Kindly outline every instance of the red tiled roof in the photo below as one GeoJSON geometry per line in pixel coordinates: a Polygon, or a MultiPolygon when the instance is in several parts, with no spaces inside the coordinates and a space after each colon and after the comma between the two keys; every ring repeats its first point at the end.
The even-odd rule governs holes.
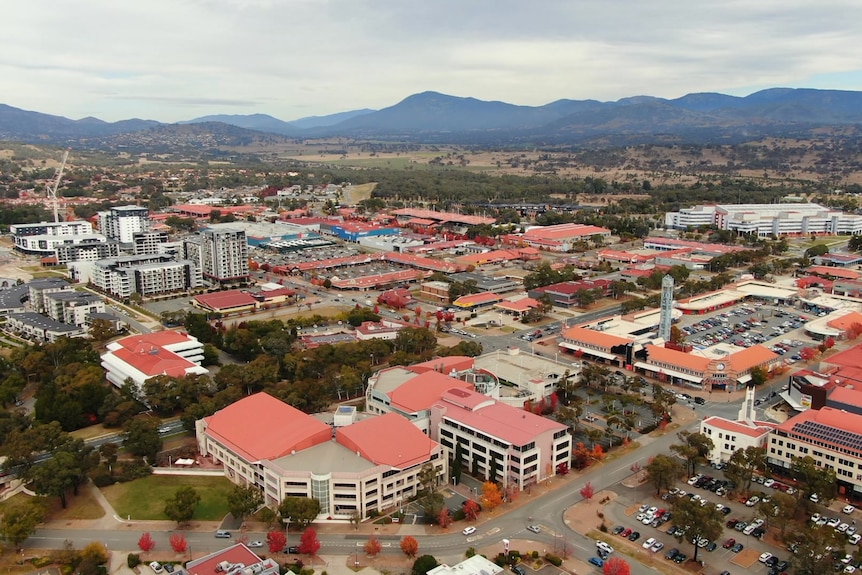
{"type": "Polygon", "coordinates": [[[812,266],[806,269],[806,273],[817,275],[826,275],[838,278],[849,279],[857,279],[862,277],[862,274],[856,271],[847,269],[828,266],[812,266]]]}
{"type": "Polygon", "coordinates": [[[509,300],[505,300],[494,305],[494,307],[502,309],[520,312],[539,307],[541,304],[536,299],[528,297],[513,301],[509,300]]]}
{"type": "Polygon", "coordinates": [[[241,563],[248,566],[258,563],[262,559],[240,542],[217,552],[196,560],[189,561],[185,568],[191,575],[213,575],[218,572],[216,568],[220,562],[226,561],[232,564],[241,563]]]}
{"type": "Polygon", "coordinates": [[[445,417],[515,445],[524,445],[535,440],[536,436],[545,432],[553,432],[566,429],[564,425],[524,410],[516,408],[471,391],[466,391],[452,398],[451,393],[441,398],[437,405],[446,410],[445,417]],[[475,396],[473,401],[469,401],[464,393],[475,396]],[[454,403],[450,399],[457,399],[454,403]]]}
{"type": "Polygon", "coordinates": [[[148,376],[166,375],[173,377],[182,377],[186,375],[187,370],[196,366],[194,363],[162,347],[152,346],[148,348],[141,348],[138,352],[122,347],[112,352],[114,356],[148,376]]]}
{"type": "Polygon", "coordinates": [[[193,339],[184,332],[172,330],[162,330],[160,331],[137,335],[129,336],[116,341],[114,343],[133,351],[138,351],[141,349],[148,349],[153,346],[162,347],[189,341],[193,339]]]}
{"type": "Polygon", "coordinates": [[[862,366],[862,344],[858,344],[850,348],[823,360],[824,362],[829,364],[849,367],[862,366]]]}
{"type": "Polygon", "coordinates": [[[395,413],[388,413],[377,417],[366,419],[340,429],[336,436],[337,442],[354,452],[358,452],[366,459],[378,465],[386,465],[399,469],[405,469],[428,461],[433,451],[437,448],[438,444],[427,436],[407,419],[395,413]]]}
{"type": "Polygon", "coordinates": [[[713,416],[705,419],[703,423],[715,428],[735,433],[740,433],[755,438],[759,438],[769,433],[771,429],[776,425],[764,422],[755,422],[756,426],[752,427],[743,422],[739,422],[725,419],[717,416],[713,416]]]}
{"type": "Polygon", "coordinates": [[[475,364],[474,358],[469,356],[443,356],[409,366],[408,369],[417,373],[424,373],[425,371],[432,370],[448,375],[453,369],[459,372],[468,370],[473,368],[475,364]]]}
{"type": "MultiPolygon", "coordinates": [[[[794,430],[794,426],[807,422],[814,422],[826,426],[862,435],[862,416],[838,409],[827,407],[823,407],[820,409],[809,409],[795,416],[788,419],[777,426],[778,430],[805,436],[807,435],[798,429],[794,430]]],[[[827,442],[829,441],[818,436],[817,441],[827,442]]]]}
{"type": "Polygon", "coordinates": [[[606,234],[611,233],[609,229],[597,226],[581,224],[568,223],[541,227],[528,230],[521,236],[526,240],[532,241],[539,240],[551,241],[564,239],[577,238],[599,234],[606,234]]]}
{"type": "Polygon", "coordinates": [[[702,372],[706,370],[710,362],[708,358],[691,354],[684,352],[650,344],[644,346],[648,355],[648,363],[655,365],[658,363],[670,365],[670,369],[677,367],[691,370],[697,372],[702,372]]]}
{"type": "Polygon", "coordinates": [[[737,372],[743,372],[752,368],[766,363],[779,357],[778,355],[762,345],[757,344],[732,354],[727,357],[727,361],[732,369],[737,372]]]}
{"type": "Polygon", "coordinates": [[[590,344],[610,350],[613,346],[623,345],[631,342],[633,340],[586,328],[576,326],[562,330],[562,336],[564,339],[571,340],[576,343],[583,343],[590,344]]]}
{"type": "Polygon", "coordinates": [[[844,331],[851,327],[852,325],[857,323],[862,325],[862,313],[856,312],[855,311],[831,320],[826,324],[830,327],[844,331]]]}
{"type": "Polygon", "coordinates": [[[271,460],[287,455],[294,451],[300,451],[331,439],[331,430],[328,425],[265,393],[261,392],[244,398],[228,406],[205,419],[207,423],[207,433],[248,461],[271,460]]]}
{"type": "Polygon", "coordinates": [[[857,407],[862,407],[862,389],[858,389],[854,387],[849,387],[841,385],[843,386],[837,386],[829,393],[827,401],[832,401],[857,407]]]}
{"type": "Polygon", "coordinates": [[[428,409],[433,405],[438,402],[445,391],[454,387],[466,389],[472,389],[473,385],[467,382],[450,377],[436,371],[426,371],[406,381],[390,393],[390,399],[391,405],[406,413],[413,413],[428,409]]]}
{"type": "Polygon", "coordinates": [[[484,293],[479,293],[462,296],[453,302],[453,305],[460,307],[470,307],[487,303],[500,301],[504,298],[497,294],[489,292],[484,293]]]}

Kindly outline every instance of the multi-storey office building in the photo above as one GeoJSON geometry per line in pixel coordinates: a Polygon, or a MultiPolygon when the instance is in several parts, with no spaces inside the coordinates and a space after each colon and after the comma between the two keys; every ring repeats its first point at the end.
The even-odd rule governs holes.
{"type": "Polygon", "coordinates": [[[241,230],[227,229],[220,229],[216,230],[207,230],[202,233],[200,239],[200,260],[203,277],[219,283],[243,281],[249,277],[248,252],[248,246],[245,232],[241,230]]]}

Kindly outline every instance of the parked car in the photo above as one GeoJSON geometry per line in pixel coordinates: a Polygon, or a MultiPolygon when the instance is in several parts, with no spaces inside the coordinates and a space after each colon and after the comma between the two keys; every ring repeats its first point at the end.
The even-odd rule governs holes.
{"type": "Polygon", "coordinates": [[[149,567],[153,570],[154,573],[161,573],[163,572],[163,568],[161,564],[157,561],[153,561],[149,563],[149,567]]]}
{"type": "Polygon", "coordinates": [[[736,543],[736,540],[733,538],[729,538],[722,545],[724,549],[729,549],[733,547],[736,543]]]}
{"type": "Polygon", "coordinates": [[[283,552],[289,554],[299,554],[299,547],[297,546],[290,546],[285,548],[283,552]]]}
{"type": "Polygon", "coordinates": [[[744,545],[741,543],[736,543],[735,545],[730,548],[730,550],[734,553],[739,553],[744,549],[744,545]]]}
{"type": "Polygon", "coordinates": [[[472,526],[468,526],[462,530],[462,534],[466,536],[472,535],[473,534],[477,531],[476,527],[472,526]]]}
{"type": "Polygon", "coordinates": [[[595,557],[590,557],[587,562],[597,567],[602,568],[604,563],[601,558],[595,557]]]}

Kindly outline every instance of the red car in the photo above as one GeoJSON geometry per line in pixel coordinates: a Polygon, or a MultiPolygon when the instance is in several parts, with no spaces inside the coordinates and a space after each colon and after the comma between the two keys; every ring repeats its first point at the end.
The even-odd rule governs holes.
{"type": "Polygon", "coordinates": [[[631,534],[633,530],[630,528],[625,528],[620,534],[620,536],[626,538],[631,534]]]}
{"type": "Polygon", "coordinates": [[[724,549],[729,549],[734,546],[736,542],[734,538],[729,538],[722,545],[724,549]]]}

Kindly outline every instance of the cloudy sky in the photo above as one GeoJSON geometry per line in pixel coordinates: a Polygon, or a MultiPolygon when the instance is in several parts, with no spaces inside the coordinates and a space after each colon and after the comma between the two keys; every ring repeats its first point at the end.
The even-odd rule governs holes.
{"type": "Polygon", "coordinates": [[[428,90],[524,105],[541,105],[561,98],[611,100],[642,94],[672,98],[693,92],[713,91],[739,95],[778,86],[861,90],[862,82],[862,2],[858,0],[166,0],[76,0],[72,2],[17,0],[5,3],[0,28],[0,103],[75,118],[94,116],[111,121],[134,117],[170,122],[216,113],[237,114],[266,113],[285,120],[357,109],[387,107],[412,94],[428,90]]]}

